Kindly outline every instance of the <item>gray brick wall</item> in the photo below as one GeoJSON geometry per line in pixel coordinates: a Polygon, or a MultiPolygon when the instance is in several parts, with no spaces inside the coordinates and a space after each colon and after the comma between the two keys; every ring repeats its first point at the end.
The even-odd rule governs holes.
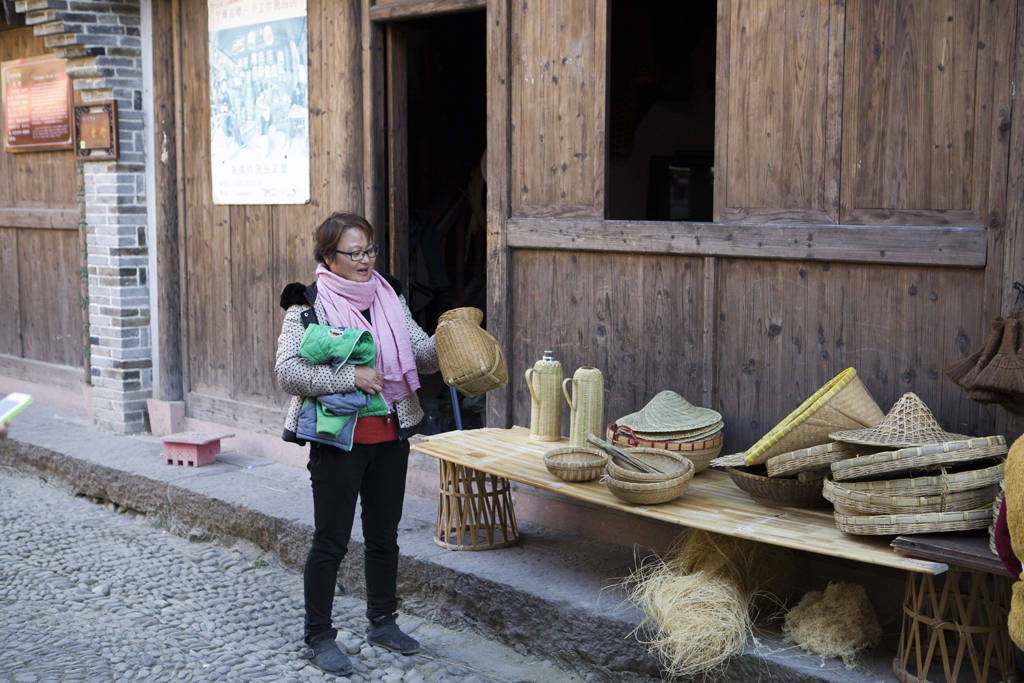
{"type": "Polygon", "coordinates": [[[142,70],[139,0],[116,2],[97,0],[17,0],[16,7],[51,52],[68,60],[67,71],[72,78],[76,94],[86,103],[116,98],[118,104],[120,157],[118,161],[83,162],[85,220],[87,224],[87,257],[91,375],[94,417],[98,425],[116,432],[129,433],[147,430],[146,399],[152,397],[152,348],[150,316],[144,143],[143,139],[142,70]]]}

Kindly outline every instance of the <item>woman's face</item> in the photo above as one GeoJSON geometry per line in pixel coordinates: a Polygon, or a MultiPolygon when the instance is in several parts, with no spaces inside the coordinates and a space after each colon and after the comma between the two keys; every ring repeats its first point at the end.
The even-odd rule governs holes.
{"type": "Polygon", "coordinates": [[[345,279],[360,282],[366,282],[370,280],[375,260],[367,255],[360,257],[358,261],[354,261],[346,254],[337,253],[337,251],[352,252],[360,252],[371,249],[373,245],[362,230],[350,227],[343,232],[335,248],[334,258],[328,260],[327,265],[331,272],[345,279]]]}

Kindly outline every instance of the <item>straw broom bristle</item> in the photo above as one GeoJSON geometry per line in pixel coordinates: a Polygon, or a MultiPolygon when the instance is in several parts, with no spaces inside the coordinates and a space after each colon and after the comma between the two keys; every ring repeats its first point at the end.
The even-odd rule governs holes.
{"type": "Polygon", "coordinates": [[[733,656],[742,650],[753,627],[753,618],[764,581],[755,576],[780,575],[776,569],[786,565],[770,547],[739,539],[696,531],[674,545],[663,558],[654,558],[641,565],[626,582],[630,599],[645,612],[646,618],[634,633],[646,645],[671,677],[690,676],[722,667],[733,656]]]}

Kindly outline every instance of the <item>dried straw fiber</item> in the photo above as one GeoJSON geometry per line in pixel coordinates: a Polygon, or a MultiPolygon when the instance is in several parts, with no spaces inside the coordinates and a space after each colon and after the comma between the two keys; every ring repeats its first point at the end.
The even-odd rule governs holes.
{"type": "Polygon", "coordinates": [[[787,552],[772,546],[697,530],[680,538],[664,558],[655,557],[642,563],[624,584],[633,603],[644,610],[646,617],[634,633],[639,641],[648,645],[650,654],[657,658],[670,677],[691,676],[723,668],[730,657],[742,651],[759,609],[781,603],[771,592],[771,588],[787,580],[791,566],[787,552]]]}
{"type": "Polygon", "coordinates": [[[881,629],[864,587],[856,584],[830,582],[824,592],[818,591],[808,592],[786,615],[783,627],[784,635],[803,649],[826,658],[841,657],[846,666],[851,667],[857,653],[877,644],[881,637],[881,629]]]}

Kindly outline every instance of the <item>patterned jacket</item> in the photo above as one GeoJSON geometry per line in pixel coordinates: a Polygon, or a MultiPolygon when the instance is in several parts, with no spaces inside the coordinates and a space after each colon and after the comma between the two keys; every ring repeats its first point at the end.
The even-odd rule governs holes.
{"type": "MultiPolygon", "coordinates": [[[[346,393],[356,389],[354,366],[345,364],[335,373],[330,364],[314,365],[300,355],[299,350],[308,322],[326,322],[326,313],[317,295],[316,284],[306,286],[299,283],[291,283],[282,291],[280,304],[286,313],[277,347],[275,371],[279,388],[292,395],[284,427],[283,440],[304,444],[295,434],[303,398],[338,393],[346,393]]],[[[389,277],[388,281],[395,289],[405,313],[407,328],[418,372],[422,374],[438,372],[438,363],[434,337],[428,336],[413,319],[398,282],[389,277]]],[[[415,433],[424,415],[415,391],[395,406],[399,424],[399,438],[404,439],[415,433]]]]}

